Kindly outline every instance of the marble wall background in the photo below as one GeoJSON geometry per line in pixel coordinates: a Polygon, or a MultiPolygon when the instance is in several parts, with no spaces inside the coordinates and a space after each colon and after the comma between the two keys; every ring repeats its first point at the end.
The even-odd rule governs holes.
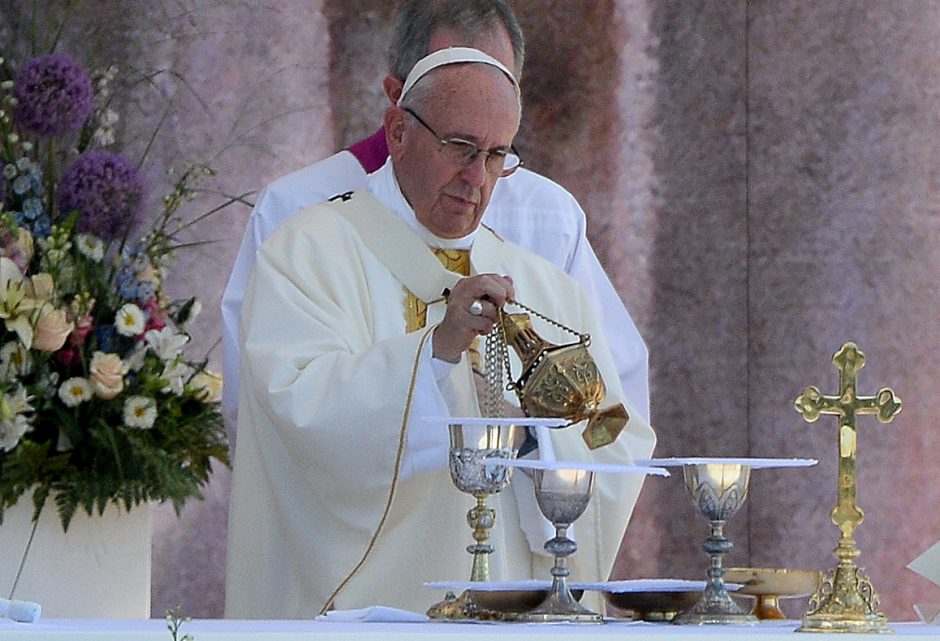
{"type": "MultiPolygon", "coordinates": [[[[904,411],[888,426],[866,416],[859,420],[859,500],[867,519],[856,533],[865,566],[891,619],[913,619],[912,603],[940,599],[940,590],[903,567],[940,537],[938,446],[931,436],[937,413],[940,252],[940,5],[936,0],[657,0],[515,0],[530,46],[523,84],[526,112],[519,143],[530,165],[569,187],[588,211],[591,240],[651,348],[652,418],[660,437],[659,455],[816,456],[821,464],[807,471],[755,471],[748,505],[729,528],[737,546],[727,561],[732,565],[829,568],[838,533],[828,517],[836,498],[836,421],[829,416],[807,425],[793,409],[793,400],[807,384],[834,394],[839,381],[830,357],[846,339],[856,341],[869,359],[859,378],[860,394],[891,385],[904,401],[904,411]]],[[[166,163],[209,156],[220,173],[218,187],[234,194],[248,191],[374,131],[385,105],[379,89],[391,8],[387,0],[149,1],[145,3],[88,1],[72,26],[106,30],[103,49],[123,62],[171,67],[187,77],[194,91],[167,81],[160,89],[177,104],[154,156],[166,163]]],[[[179,602],[193,616],[221,616],[228,474],[220,469],[204,502],[189,504],[178,520],[170,508],[156,507],[153,613],[179,602]]],[[[705,565],[699,546],[708,528],[694,516],[679,478],[648,482],[613,577],[700,577],[705,565]]],[[[201,295],[206,309],[198,338],[208,351],[220,334],[217,304],[249,213],[234,207],[199,232],[219,241],[181,259],[174,273],[173,288],[201,295]]],[[[132,133],[158,116],[156,102],[140,92],[124,132],[129,145],[145,144],[132,133]]],[[[82,52],[98,51],[80,36],[65,43],[82,52]]],[[[8,18],[23,8],[3,0],[0,9],[8,18]]]]}

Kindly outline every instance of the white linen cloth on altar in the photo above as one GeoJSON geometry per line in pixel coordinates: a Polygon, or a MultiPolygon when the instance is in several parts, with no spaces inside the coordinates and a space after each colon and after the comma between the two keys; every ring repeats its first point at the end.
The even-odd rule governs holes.
{"type": "MultiPolygon", "coordinates": [[[[585,214],[573,196],[559,184],[523,168],[497,182],[482,222],[501,236],[524,247],[550,261],[577,280],[596,309],[611,349],[624,394],[631,407],[644,421],[649,422],[648,350],[632,318],[625,308],[587,240],[585,214]]],[[[246,285],[260,245],[282,223],[302,209],[344,192],[367,188],[368,177],[357,159],[347,150],[281,178],[264,189],[259,196],[243,237],[242,243],[222,298],[223,342],[223,373],[226,384],[223,391],[223,410],[231,436],[237,413],[239,382],[239,318],[246,285]]]]}
{"type": "MultiPolygon", "coordinates": [[[[14,598],[36,602],[42,606],[42,617],[146,618],[150,616],[151,544],[151,513],[149,505],[143,504],[129,513],[110,505],[103,515],[88,516],[83,510],[77,510],[67,533],[63,533],[59,518],[51,498],[44,507],[14,598]]],[[[32,499],[27,494],[12,508],[6,511],[0,531],[0,596],[8,597],[32,528],[32,499]]]]}
{"type": "MultiPolygon", "coordinates": [[[[595,641],[599,639],[649,641],[723,641],[730,639],[773,641],[794,641],[798,621],[765,622],[755,626],[679,626],[666,624],[613,620],[601,625],[493,623],[477,624],[437,622],[423,623],[373,623],[320,621],[210,620],[194,620],[182,625],[181,633],[194,635],[196,641],[358,641],[365,638],[434,641],[500,640],[509,638],[515,641],[595,641]]],[[[0,620],[0,641],[86,641],[108,638],[123,641],[166,641],[169,637],[164,620],[47,620],[31,625],[0,620]]],[[[940,633],[940,626],[908,622],[889,624],[895,635],[913,641],[935,641],[940,633]]]]}

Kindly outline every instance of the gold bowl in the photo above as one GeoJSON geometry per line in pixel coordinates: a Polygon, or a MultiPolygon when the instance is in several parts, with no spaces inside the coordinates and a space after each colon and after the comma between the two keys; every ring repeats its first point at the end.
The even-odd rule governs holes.
{"type": "MultiPolygon", "coordinates": [[[[533,609],[539,606],[548,595],[549,589],[522,589],[518,590],[469,590],[471,598],[481,609],[506,614],[519,614],[533,609]]],[[[583,596],[583,590],[571,590],[572,594],[577,601],[583,596]]]]}
{"type": "Polygon", "coordinates": [[[605,598],[610,605],[618,609],[632,611],[634,619],[655,622],[669,622],[679,613],[695,605],[702,593],[701,589],[696,590],[658,591],[624,592],[605,592],[605,598]]]}
{"type": "Polygon", "coordinates": [[[817,570],[779,568],[727,568],[724,579],[729,583],[738,583],[743,585],[735,594],[753,596],[756,600],[753,612],[759,619],[786,619],[785,614],[779,609],[779,599],[808,596],[815,591],[822,579],[822,573],[817,570]]]}

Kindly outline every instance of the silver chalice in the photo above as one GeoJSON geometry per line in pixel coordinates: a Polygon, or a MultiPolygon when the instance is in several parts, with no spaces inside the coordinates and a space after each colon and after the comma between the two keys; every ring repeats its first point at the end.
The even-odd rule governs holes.
{"type": "Polygon", "coordinates": [[[549,594],[538,607],[519,616],[517,620],[533,622],[558,622],[603,623],[601,615],[584,607],[573,597],[568,582],[569,570],[566,559],[577,551],[577,545],[567,534],[569,527],[584,513],[592,497],[596,473],[634,474],[668,476],[668,472],[663,468],[645,466],[587,462],[548,461],[517,459],[506,464],[515,467],[528,468],[532,476],[536,500],[541,512],[552,524],[556,534],[544,544],[544,549],[553,555],[552,584],[549,594]]]}
{"type": "Polygon", "coordinates": [[[721,624],[726,623],[757,624],[757,617],[746,613],[732,600],[724,584],[725,571],[722,565],[723,556],[733,548],[733,544],[724,534],[724,525],[746,501],[752,469],[773,468],[799,468],[813,466],[818,462],[814,459],[756,458],[663,458],[647,460],[644,464],[665,467],[683,466],[685,485],[699,514],[710,522],[711,533],[702,546],[710,560],[705,589],[696,605],[675,617],[672,622],[680,624],[721,624]]]}
{"type": "Polygon", "coordinates": [[[553,579],[549,594],[538,607],[520,616],[518,620],[533,622],[551,622],[566,621],[584,623],[603,623],[602,616],[584,607],[572,596],[568,583],[569,570],[566,566],[566,559],[577,551],[577,544],[567,536],[567,528],[582,515],[590,502],[595,479],[595,472],[584,469],[533,469],[532,474],[536,499],[541,512],[554,526],[556,535],[545,543],[544,548],[554,556],[554,565],[551,571],[553,579]]]}
{"type": "Polygon", "coordinates": [[[711,532],[702,547],[710,559],[710,566],[706,573],[707,579],[703,593],[696,604],[673,619],[676,624],[757,624],[757,617],[745,612],[733,601],[724,585],[725,570],[722,565],[722,557],[733,549],[733,544],[724,534],[724,526],[743,504],[747,498],[751,468],[747,465],[727,463],[690,463],[683,466],[685,485],[699,514],[710,522],[711,532]]]}

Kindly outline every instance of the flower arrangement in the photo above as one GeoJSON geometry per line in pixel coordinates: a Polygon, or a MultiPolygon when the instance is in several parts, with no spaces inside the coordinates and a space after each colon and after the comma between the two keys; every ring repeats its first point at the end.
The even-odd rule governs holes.
{"type": "Polygon", "coordinates": [[[64,530],[80,507],[90,515],[113,503],[128,509],[145,501],[172,501],[177,510],[209,481],[212,458],[229,463],[219,405],[221,378],[187,355],[188,328],[200,311],[197,299],[170,301],[163,286],[173,252],[183,245],[177,234],[203,217],[184,222],[180,209],[194,197],[197,182],[211,171],[199,164],[184,172],[165,198],[155,221],[143,226],[146,185],[138,165],[107,147],[114,145],[117,116],[110,106],[108,86],[115,72],[111,68],[93,76],[66,54],[52,53],[35,57],[16,70],[0,58],[0,401],[0,516],[32,489],[35,521],[48,499],[54,502],[64,530]]]}

